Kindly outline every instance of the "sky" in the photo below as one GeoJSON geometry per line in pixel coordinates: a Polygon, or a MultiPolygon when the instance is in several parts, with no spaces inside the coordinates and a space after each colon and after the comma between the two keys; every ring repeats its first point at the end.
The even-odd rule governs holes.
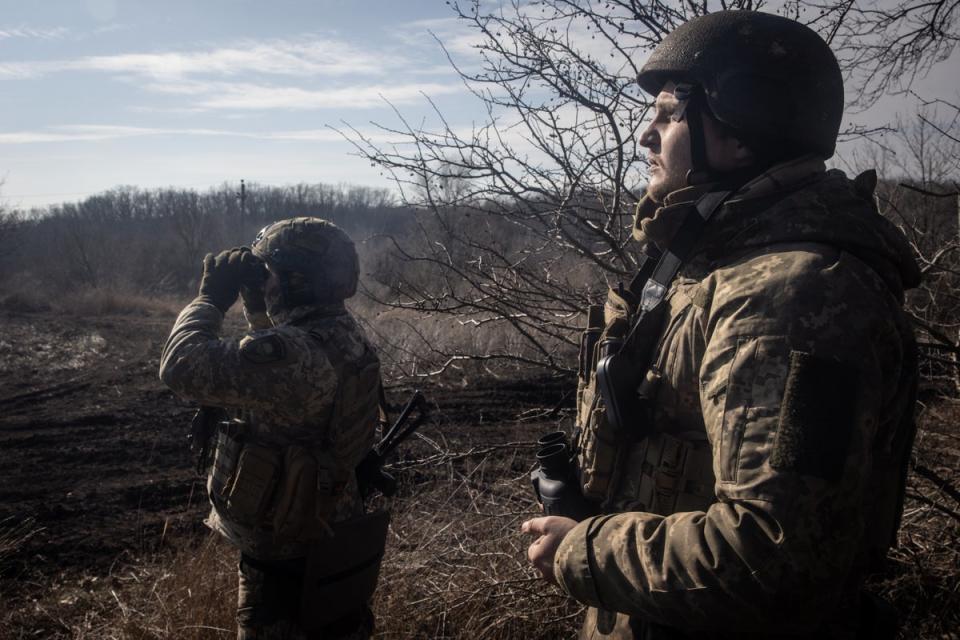
{"type": "MultiPolygon", "coordinates": [[[[483,119],[483,111],[452,69],[434,35],[443,40],[451,54],[466,64],[474,60],[470,33],[456,21],[444,0],[166,0],[162,2],[142,0],[0,0],[0,203],[23,209],[77,199],[118,186],[205,188],[239,180],[275,185],[304,182],[351,183],[382,187],[389,185],[333,128],[348,125],[371,132],[371,122],[397,124],[391,105],[413,123],[432,118],[426,95],[460,128],[483,119]]],[[[954,100],[960,94],[956,57],[940,66],[917,89],[954,100]]],[[[884,123],[912,105],[901,99],[887,101],[857,119],[868,124],[884,123]]]]}

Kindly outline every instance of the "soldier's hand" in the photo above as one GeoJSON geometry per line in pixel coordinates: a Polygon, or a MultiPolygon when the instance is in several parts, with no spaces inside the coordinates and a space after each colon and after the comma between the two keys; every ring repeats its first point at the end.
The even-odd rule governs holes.
{"type": "Polygon", "coordinates": [[[539,572],[543,578],[549,582],[556,584],[557,582],[554,570],[554,557],[559,546],[566,535],[578,524],[576,520],[569,518],[557,516],[547,516],[532,519],[524,522],[521,526],[521,532],[538,536],[529,547],[527,553],[529,561],[539,572]]]}
{"type": "Polygon", "coordinates": [[[242,253],[241,249],[229,249],[216,255],[208,254],[204,257],[203,268],[203,275],[200,285],[199,295],[206,298],[224,313],[229,309],[238,298],[241,283],[240,268],[242,253]]]}

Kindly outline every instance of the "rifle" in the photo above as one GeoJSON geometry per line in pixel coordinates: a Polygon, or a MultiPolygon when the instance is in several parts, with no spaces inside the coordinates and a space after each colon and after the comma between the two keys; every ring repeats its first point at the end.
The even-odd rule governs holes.
{"type": "Polygon", "coordinates": [[[191,451],[198,452],[196,466],[197,475],[204,475],[211,462],[210,457],[210,442],[217,431],[218,424],[226,417],[223,408],[208,406],[201,406],[194,415],[188,437],[191,451]]]}
{"type": "Polygon", "coordinates": [[[382,469],[385,458],[404,440],[415,432],[428,416],[428,403],[419,390],[415,390],[396,420],[379,442],[367,454],[355,470],[361,495],[365,498],[375,489],[385,496],[390,498],[397,492],[397,480],[382,469]],[[415,409],[419,413],[409,425],[405,424],[415,409]]]}

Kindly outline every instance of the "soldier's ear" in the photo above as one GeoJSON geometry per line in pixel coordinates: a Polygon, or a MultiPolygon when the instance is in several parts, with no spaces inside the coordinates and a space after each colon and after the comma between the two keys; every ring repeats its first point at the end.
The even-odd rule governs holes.
{"type": "Polygon", "coordinates": [[[756,154],[737,134],[737,132],[717,120],[708,114],[702,114],[704,135],[707,151],[708,161],[713,169],[725,172],[751,166],[756,160],[756,154]]]}

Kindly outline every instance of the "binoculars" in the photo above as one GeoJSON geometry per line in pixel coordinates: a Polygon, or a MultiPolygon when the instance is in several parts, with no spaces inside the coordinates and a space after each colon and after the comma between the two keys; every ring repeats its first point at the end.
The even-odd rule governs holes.
{"type": "Polygon", "coordinates": [[[542,436],[538,441],[538,450],[535,456],[539,465],[531,474],[531,480],[537,501],[542,505],[545,514],[568,517],[579,521],[598,513],[598,507],[583,496],[580,489],[575,456],[566,435],[563,431],[555,431],[542,436]]]}

